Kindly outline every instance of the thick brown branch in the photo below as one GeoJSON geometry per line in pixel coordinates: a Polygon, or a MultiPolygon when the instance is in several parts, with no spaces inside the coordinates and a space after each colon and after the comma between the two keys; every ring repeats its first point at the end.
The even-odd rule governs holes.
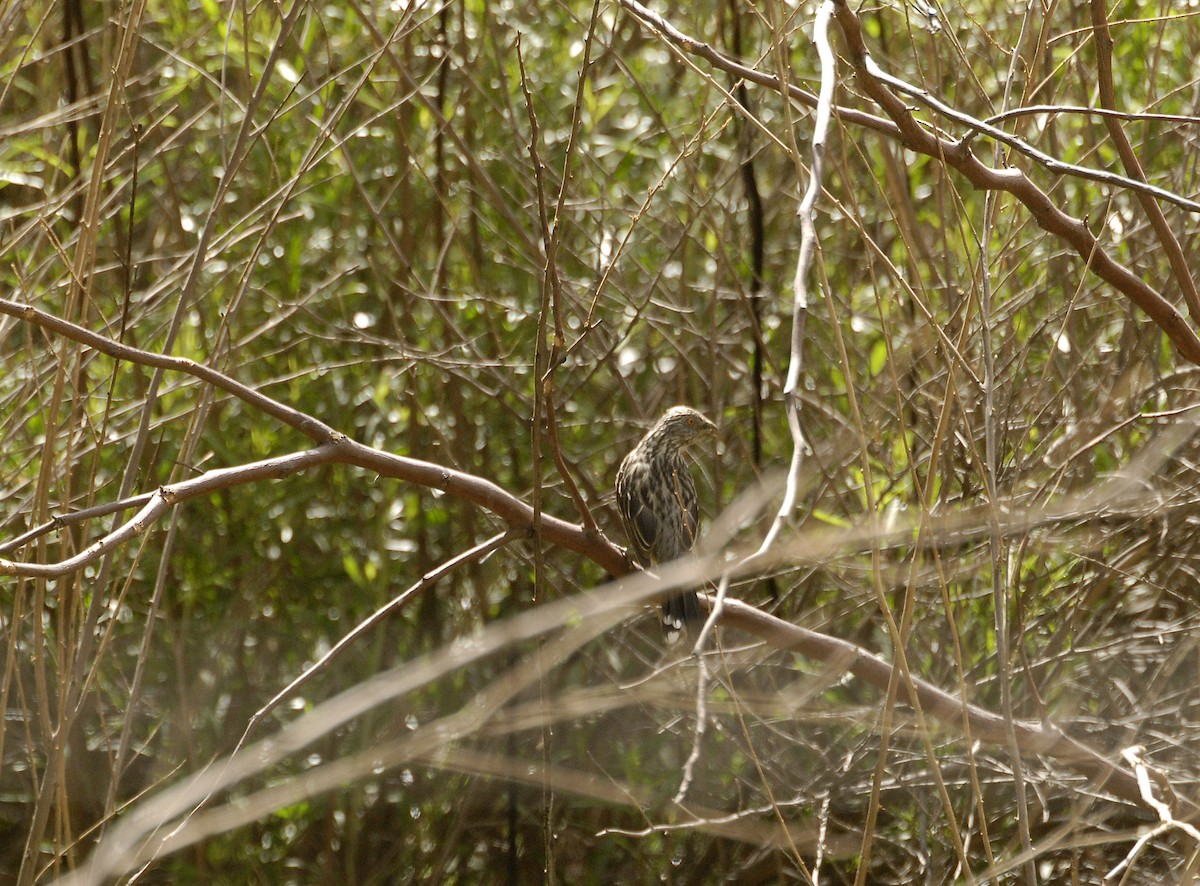
{"type": "MultiPolygon", "coordinates": [[[[986,135],[1035,161],[1050,171],[1067,174],[1149,195],[1192,212],[1200,212],[1200,203],[1137,178],[1066,162],[1042,152],[1024,140],[996,127],[996,123],[1014,114],[1035,112],[1029,109],[1019,109],[984,120],[973,117],[940,101],[927,91],[877,70],[878,76],[895,89],[910,95],[938,113],[971,129],[964,142],[977,134],[986,135]]],[[[750,82],[754,82],[779,92],[779,80],[728,58],[706,43],[684,34],[660,16],[633,0],[618,1],[679,49],[702,58],[717,68],[750,82]]],[[[898,129],[890,121],[843,106],[834,106],[835,113],[843,122],[856,124],[895,137],[898,129]]],[[[807,106],[816,108],[818,101],[817,96],[790,83],[787,87],[788,95],[807,106]]],[[[1123,115],[1123,116],[1193,123],[1196,118],[1183,115],[1148,115],[1123,115]]],[[[1047,106],[1042,113],[1091,112],[1091,109],[1065,106],[1047,106]]]]}
{"type": "MultiPolygon", "coordinates": [[[[991,168],[973,156],[967,143],[938,137],[912,116],[904,102],[885,86],[865,47],[858,18],[843,0],[836,3],[836,14],[850,51],[851,61],[865,93],[887,111],[891,121],[836,105],[835,114],[842,122],[855,124],[899,140],[905,147],[951,166],[980,190],[1000,190],[1011,194],[1026,206],[1040,227],[1068,243],[1082,258],[1089,269],[1140,307],[1168,336],[1189,361],[1200,364],[1200,339],[1170,302],[1138,276],[1105,253],[1084,222],[1066,214],[1020,170],[991,168]]],[[[723,71],[780,92],[784,91],[778,79],[729,59],[704,42],[691,38],[634,0],[618,0],[621,4],[679,49],[702,58],[723,71]]],[[[1105,181],[1191,208],[1196,204],[1129,178],[1093,170],[1072,169],[1056,160],[1051,165],[1058,171],[1105,181]]],[[[1028,154],[1018,141],[981,121],[954,114],[954,118],[1000,140],[1028,154]]],[[[817,107],[817,96],[793,86],[787,86],[786,95],[810,107],[817,107]]],[[[947,106],[937,103],[940,111],[952,111],[947,106]]],[[[1033,160],[1045,163],[1041,156],[1033,156],[1033,160]]]]}
{"type": "MultiPolygon", "coordinates": [[[[347,440],[345,462],[374,471],[381,475],[441,490],[455,497],[480,505],[513,526],[531,528],[534,523],[534,510],[531,506],[489,480],[438,465],[389,453],[347,440]]],[[[540,535],[547,542],[564,547],[591,559],[616,578],[630,571],[622,550],[602,536],[590,536],[582,526],[542,513],[539,522],[540,535]]]]}
{"type": "MultiPolygon", "coordinates": [[[[120,360],[178,371],[199,379],[229,393],[323,444],[314,449],[248,465],[217,470],[159,489],[130,521],[73,558],[54,564],[32,564],[0,560],[0,574],[58,576],[76,570],[112,548],[142,533],[173,504],[222,488],[227,488],[269,477],[282,477],[318,464],[343,463],[365,468],[384,476],[436,489],[486,508],[515,528],[532,528],[536,519],[533,507],[489,480],[436,464],[385,452],[353,441],[318,420],[269,397],[209,367],[187,359],[171,357],[124,345],[79,326],[22,303],[0,299],[0,314],[8,314],[57,333],[120,360]]],[[[584,527],[542,513],[538,522],[543,539],[592,559],[614,576],[625,575],[629,569],[622,550],[598,533],[588,533],[584,527]]]]}
{"type": "Polygon", "coordinates": [[[941,139],[919,124],[903,101],[883,84],[865,46],[858,17],[843,0],[836,0],[836,15],[847,43],[851,62],[865,92],[886,111],[899,128],[901,141],[907,148],[944,161],[981,190],[1000,190],[1010,193],[1024,204],[1040,227],[1066,241],[1082,258],[1089,269],[1137,304],[1168,336],[1188,360],[1200,364],[1200,340],[1171,303],[1131,271],[1111,258],[1083,222],[1065,213],[1019,169],[993,169],[975,158],[966,144],[941,139]]]}
{"type": "MultiPolygon", "coordinates": [[[[773,647],[791,650],[850,673],[883,692],[887,691],[895,666],[850,642],[790,624],[740,601],[726,599],[720,624],[742,630],[761,638],[773,647]]],[[[1026,721],[1013,721],[1017,743],[1023,755],[1050,757],[1095,780],[1105,791],[1140,806],[1143,799],[1134,773],[1110,760],[1095,750],[1069,737],[1052,725],[1026,721]]],[[[962,727],[964,711],[971,731],[971,737],[1000,745],[1007,741],[1005,720],[1000,715],[971,704],[914,676],[911,682],[899,681],[898,697],[909,704],[915,698],[922,710],[956,731],[962,727]]],[[[1195,821],[1200,814],[1200,808],[1190,801],[1176,797],[1176,817],[1195,821]]],[[[711,605],[711,598],[702,597],[702,604],[711,605]]]]}
{"type": "MultiPolygon", "coordinates": [[[[359,466],[384,476],[435,489],[486,508],[517,529],[533,528],[534,508],[489,480],[435,464],[382,451],[344,438],[309,450],[244,465],[214,470],[158,490],[129,521],[73,557],[54,563],[24,563],[0,559],[0,575],[57,577],[79,569],[110,550],[147,531],[171,506],[223,489],[267,479],[278,479],[319,465],[337,463],[359,466]]],[[[592,559],[616,577],[630,571],[622,550],[602,536],[558,518],[543,513],[539,521],[543,539],[592,559]]]]}
{"type": "MultiPolygon", "coordinates": [[[[1160,206],[1145,193],[1136,192],[1139,202],[1150,221],[1166,254],[1174,277],[1183,294],[1193,320],[1200,320],[1200,297],[1181,246],[1171,229],[1160,206]]],[[[1091,13],[1094,26],[1100,102],[1106,111],[1116,112],[1116,98],[1113,79],[1112,60],[1113,40],[1109,30],[1105,0],[1091,0],[1091,13]]],[[[1145,173],[1117,118],[1109,114],[1104,116],[1104,122],[1114,145],[1129,176],[1140,181],[1146,181],[1145,173]]]]}

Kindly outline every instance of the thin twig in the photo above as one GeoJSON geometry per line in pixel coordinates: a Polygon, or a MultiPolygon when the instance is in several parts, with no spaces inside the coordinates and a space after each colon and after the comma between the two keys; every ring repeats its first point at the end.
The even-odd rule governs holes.
{"type": "Polygon", "coordinates": [[[57,333],[116,359],[160,369],[177,371],[194,377],[233,395],[319,443],[330,442],[341,436],[334,429],[310,416],[258,392],[251,388],[208,366],[186,358],[175,357],[126,345],[91,331],[81,326],[23,303],[0,298],[0,314],[6,314],[57,333]]]}
{"type": "Polygon", "coordinates": [[[969,133],[953,144],[964,147],[980,135],[985,135],[1042,165],[1048,171],[1076,177],[1151,196],[1191,212],[1200,213],[1200,204],[1166,189],[1120,174],[1066,162],[1047,154],[1020,138],[946,104],[924,88],[911,84],[885,71],[868,56],[867,63],[871,76],[895,90],[917,100],[930,109],[970,129],[969,133]]]}
{"type": "MultiPolygon", "coordinates": [[[[591,53],[600,6],[599,0],[595,0],[584,45],[571,126],[553,221],[548,223],[543,178],[543,169],[538,150],[538,128],[536,114],[526,82],[523,61],[521,66],[522,86],[525,93],[532,133],[530,142],[545,251],[544,278],[548,281],[554,325],[554,337],[548,361],[541,381],[546,410],[547,434],[554,462],[587,532],[598,533],[598,528],[590,509],[567,465],[558,439],[553,377],[556,368],[565,361],[565,336],[562,312],[562,288],[557,263],[557,253],[563,214],[573,158],[576,152],[582,115],[585,86],[589,71],[591,53]]],[[[539,346],[544,336],[544,321],[539,326],[539,346]]]]}
{"type": "Polygon", "coordinates": [[[1159,815],[1160,824],[1142,834],[1122,860],[1103,879],[1105,886],[1119,882],[1124,884],[1125,878],[1118,879],[1122,873],[1131,867],[1149,842],[1167,832],[1177,829],[1187,834],[1196,844],[1200,844],[1200,830],[1187,822],[1177,820],[1167,805],[1156,797],[1150,783],[1151,775],[1162,785],[1166,780],[1164,775],[1151,767],[1144,760],[1145,749],[1139,745],[1123,749],[1121,756],[1132,767],[1144,803],[1159,815]]]}
{"type": "Polygon", "coordinates": [[[496,550],[522,535],[521,531],[510,529],[492,537],[465,551],[461,552],[425,574],[416,582],[400,594],[390,600],[347,633],[318,660],[307,668],[250,717],[242,737],[235,748],[234,753],[241,748],[257,724],[272,712],[281,702],[322,671],[327,669],[331,661],[352,643],[399,610],[415,595],[425,593],[444,577],[466,564],[484,559],[496,550]]]}
{"type": "Polygon", "coordinates": [[[155,493],[144,493],[140,495],[90,507],[55,517],[36,526],[19,536],[0,544],[0,555],[18,549],[50,532],[87,522],[88,520],[131,508],[144,506],[155,493]]]}
{"type": "MultiPolygon", "coordinates": [[[[994,405],[996,384],[995,359],[993,340],[993,311],[994,289],[992,282],[990,245],[993,237],[994,213],[996,203],[994,191],[984,195],[982,230],[979,243],[980,281],[980,330],[984,367],[984,468],[983,473],[991,511],[989,546],[997,668],[999,673],[1002,714],[1006,722],[1006,736],[1013,778],[1018,830],[1025,856],[1024,877],[1028,886],[1035,886],[1037,880],[1030,829],[1025,775],[1015,734],[1013,730],[1012,673],[1009,618],[1011,589],[1008,580],[1007,540],[1002,538],[999,528],[997,476],[999,468],[997,413],[994,405]]],[[[1009,68],[1006,76],[1002,107],[1008,107],[1020,57],[1020,49],[1027,35],[1033,4],[1031,0],[1026,5],[1018,38],[1011,52],[1009,68]]],[[[993,163],[998,165],[1001,160],[1000,144],[993,146],[993,163]]]]}
{"type": "MultiPolygon", "coordinates": [[[[804,332],[808,306],[807,278],[817,243],[812,211],[820,194],[825,140],[828,132],[836,74],[835,60],[828,38],[828,26],[832,16],[832,5],[824,1],[819,7],[814,25],[813,39],[821,62],[821,86],[812,139],[812,164],[807,189],[798,209],[801,237],[793,290],[792,332],[788,374],[784,391],[787,419],[792,438],[793,448],[784,497],[776,516],[760,547],[749,559],[753,559],[766,553],[778,537],[799,496],[800,476],[806,444],[801,428],[799,415],[801,406],[799,387],[803,366],[804,332]]],[[[691,783],[706,729],[707,709],[706,701],[710,675],[702,650],[721,617],[730,581],[730,570],[725,570],[721,576],[712,608],[697,638],[693,654],[697,662],[696,717],[692,746],[675,799],[676,804],[682,802],[691,783]]],[[[779,81],[787,83],[785,56],[781,53],[779,81]]],[[[794,140],[794,129],[790,117],[790,107],[785,105],[789,132],[794,140]]],[[[803,174],[798,148],[793,153],[798,173],[803,174]]],[[[808,875],[802,859],[797,853],[796,864],[808,875]]],[[[779,39],[783,40],[781,23],[779,39]]]]}
{"type": "Polygon", "coordinates": [[[1068,105],[1032,105],[1010,109],[986,118],[984,123],[991,125],[1027,116],[1038,115],[1079,115],[1096,116],[1134,122],[1163,122],[1189,124],[1200,124],[1200,116],[1143,112],[1125,112],[1103,107],[1068,105]]]}

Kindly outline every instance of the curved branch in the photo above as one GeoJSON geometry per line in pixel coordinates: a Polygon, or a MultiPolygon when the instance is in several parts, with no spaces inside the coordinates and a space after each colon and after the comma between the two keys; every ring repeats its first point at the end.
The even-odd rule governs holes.
{"type": "MultiPolygon", "coordinates": [[[[779,78],[759,71],[728,58],[708,44],[684,34],[661,16],[634,0],[619,0],[620,4],[630,11],[645,24],[662,35],[667,40],[684,51],[706,60],[716,68],[743,80],[765,86],[773,91],[783,93],[809,107],[816,108],[820,102],[818,96],[793,84],[787,84],[781,88],[779,78]]],[[[834,105],[833,112],[841,121],[858,125],[894,137],[900,137],[899,128],[890,120],[858,110],[834,105]]]]}
{"type": "MultiPolygon", "coordinates": [[[[532,506],[489,480],[439,465],[397,455],[347,440],[344,447],[345,452],[344,463],[364,468],[385,476],[440,490],[455,497],[477,504],[518,528],[533,528],[536,516],[532,506]]],[[[601,534],[591,535],[584,527],[544,513],[536,520],[541,537],[546,541],[590,558],[616,578],[625,575],[631,571],[622,550],[601,534]]]]}
{"type": "MultiPolygon", "coordinates": [[[[1112,185],[1152,196],[1192,212],[1200,213],[1200,203],[1144,181],[1103,170],[1067,163],[1041,151],[1022,139],[996,127],[995,123],[1010,116],[1035,112],[1039,109],[1023,109],[981,120],[943,103],[926,90],[877,70],[877,74],[894,88],[911,96],[937,112],[972,129],[964,142],[979,134],[986,135],[1035,161],[1050,170],[1112,185]]],[[[619,3],[678,48],[704,59],[717,68],[745,80],[781,92],[778,79],[732,60],[704,42],[684,34],[664,19],[635,0],[618,0],[619,3]]],[[[888,120],[857,110],[835,105],[834,110],[839,119],[895,137],[899,135],[898,128],[888,120]]],[[[816,108],[819,101],[817,95],[789,84],[786,93],[808,107],[816,108]]],[[[1140,114],[1137,119],[1162,119],[1177,122],[1195,122],[1197,117],[1182,115],[1160,115],[1140,114]]],[[[1103,113],[1086,108],[1046,106],[1042,111],[1103,113]]]]}
{"type": "MultiPolygon", "coordinates": [[[[173,505],[210,492],[268,478],[280,478],[320,464],[341,463],[365,468],[384,476],[442,491],[487,509],[517,529],[531,529],[536,521],[544,540],[588,557],[618,578],[630,572],[623,551],[600,533],[590,533],[583,527],[546,514],[536,516],[533,507],[488,479],[422,460],[396,455],[353,441],[326,424],[249,387],[212,368],[184,358],[170,357],[122,344],[26,304],[0,298],[0,312],[57,333],[120,360],[177,371],[196,378],[230,394],[319,442],[316,448],[245,465],[213,470],[154,492],[133,518],[74,557],[52,564],[23,563],[0,559],[0,575],[57,577],[75,570],[143,532],[173,505]]],[[[124,502],[129,508],[143,501],[140,497],[124,502]]]]}
{"type": "MultiPolygon", "coordinates": [[[[223,489],[267,479],[279,479],[320,465],[338,463],[360,467],[384,476],[441,491],[487,509],[518,530],[531,529],[535,522],[534,508],[491,481],[433,463],[388,453],[344,438],[307,450],[248,464],[208,471],[198,476],[159,488],[133,517],[77,555],[55,563],[29,563],[0,559],[0,575],[57,577],[76,571],[110,550],[145,532],[174,505],[223,489]]],[[[538,522],[543,539],[590,558],[617,578],[630,570],[622,550],[602,535],[587,532],[583,527],[543,513],[538,522]]],[[[141,497],[125,502],[130,506],[141,501],[141,497]]]]}
{"type": "Polygon", "coordinates": [[[21,535],[0,544],[0,555],[18,549],[46,534],[70,526],[84,523],[91,519],[146,505],[155,493],[148,492],[56,516],[51,519],[28,530],[21,535]]]}
{"type": "MultiPolygon", "coordinates": [[[[790,650],[844,670],[882,691],[887,692],[894,666],[883,659],[847,641],[791,624],[735,599],[725,599],[720,624],[751,633],[776,648],[790,650]]],[[[1093,779],[1105,790],[1138,806],[1145,802],[1135,774],[1095,750],[1068,736],[1052,724],[1014,720],[1012,726],[1016,734],[1017,744],[1023,755],[1055,758],[1076,771],[1093,779]]],[[[958,732],[965,719],[971,730],[970,737],[1003,746],[1007,741],[1007,724],[1002,716],[970,703],[913,675],[911,682],[897,680],[897,697],[910,705],[914,694],[922,710],[958,732]]],[[[1176,818],[1192,821],[1200,819],[1200,807],[1189,800],[1176,796],[1176,818]]],[[[701,594],[701,604],[712,606],[712,598],[701,594]]]]}
{"type": "Polygon", "coordinates": [[[884,84],[915,99],[933,111],[971,129],[968,134],[953,144],[966,145],[977,135],[985,135],[1040,164],[1049,171],[1130,190],[1144,198],[1153,197],[1191,212],[1200,212],[1200,204],[1166,189],[1153,185],[1142,179],[1066,162],[1043,152],[1024,140],[995,126],[952,107],[939,99],[926,89],[909,83],[884,71],[868,57],[867,62],[871,69],[871,74],[884,84]]]}
{"type": "MultiPolygon", "coordinates": [[[[967,142],[938,137],[913,117],[904,103],[882,83],[883,71],[871,60],[862,37],[859,20],[843,0],[837,0],[836,15],[850,50],[851,61],[865,92],[889,114],[890,120],[839,106],[833,109],[838,118],[899,140],[904,147],[930,157],[958,171],[978,189],[1009,192],[1026,207],[1041,228],[1065,241],[1080,255],[1088,269],[1130,299],[1160,327],[1189,361],[1200,365],[1200,339],[1172,304],[1152,287],[1101,249],[1098,241],[1082,221],[1066,214],[1020,170],[991,168],[973,156],[967,142]]],[[[669,42],[710,62],[716,68],[783,93],[779,79],[730,60],[709,45],[688,36],[634,0],[619,0],[620,4],[669,42]]],[[[1068,170],[1057,160],[1054,168],[1093,179],[1104,175],[1104,180],[1134,191],[1147,193],[1194,211],[1200,205],[1128,178],[1081,168],[1068,170]]],[[[1004,143],[1020,151],[1023,143],[987,124],[956,112],[939,102],[937,108],[951,110],[959,121],[993,137],[1004,136],[1004,143]]],[[[795,86],[787,86],[786,95],[810,107],[817,107],[818,97],[795,86]]]]}
{"type": "Polygon", "coordinates": [[[1065,213],[1021,171],[1014,168],[1001,170],[988,166],[977,159],[966,144],[937,137],[919,124],[902,101],[884,85],[884,74],[871,58],[863,40],[859,19],[843,0],[836,0],[836,15],[848,45],[852,65],[865,92],[885,110],[901,130],[901,142],[904,146],[944,162],[961,173],[980,190],[1005,190],[1024,204],[1040,227],[1066,241],[1081,257],[1092,272],[1134,301],[1168,336],[1187,359],[1200,365],[1200,340],[1173,305],[1140,278],[1106,253],[1084,222],[1065,213]]]}
{"type": "Polygon", "coordinates": [[[1124,112],[1102,107],[1071,105],[1054,105],[1040,104],[1020,106],[989,116],[983,122],[993,125],[1031,115],[1086,115],[1135,122],[1157,121],[1174,123],[1193,124],[1200,123],[1200,116],[1142,112],[1124,112]]]}
{"type": "Polygon", "coordinates": [[[210,367],[186,358],[174,357],[126,345],[96,333],[86,328],[23,303],[0,298],[0,313],[26,321],[88,346],[115,359],[167,370],[173,370],[192,376],[241,399],[319,443],[333,442],[341,436],[334,429],[312,417],[252,389],[210,367]]]}
{"type": "MultiPolygon", "coordinates": [[[[177,504],[223,489],[265,479],[278,479],[320,465],[338,461],[343,447],[337,443],[328,443],[310,450],[285,455],[253,463],[208,471],[196,477],[163,487],[150,494],[146,502],[133,517],[74,556],[52,563],[30,563],[0,559],[0,575],[53,578],[77,571],[109,551],[144,533],[160,518],[177,504]]],[[[123,504],[131,507],[142,498],[124,500],[123,504]]]]}

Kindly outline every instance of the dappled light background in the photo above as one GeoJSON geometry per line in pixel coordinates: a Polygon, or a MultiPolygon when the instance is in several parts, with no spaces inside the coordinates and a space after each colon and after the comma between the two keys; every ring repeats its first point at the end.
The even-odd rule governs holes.
{"type": "MultiPolygon", "coordinates": [[[[560,454],[603,531],[624,545],[610,491],[618,460],[666,407],[685,402],[719,424],[718,440],[694,453],[705,523],[762,480],[767,498],[727,539],[731,550],[754,549],[771,521],[792,447],[783,409],[800,196],[809,168],[810,109],[680,52],[618,3],[264,4],[161,0],[133,4],[17,4],[0,16],[0,282],[9,297],[129,344],[205,363],[369,445],[478,475],[564,519],[581,519],[554,463],[539,393],[557,323],[565,345],[550,373],[560,454]]],[[[1196,685],[1200,544],[1195,413],[1198,373],[1155,326],[1008,195],[984,195],[937,161],[834,117],[827,153],[800,400],[808,451],[782,563],[729,593],[893,659],[899,643],[914,674],[998,712],[1007,679],[1013,716],[1049,719],[1106,754],[1137,744],[1186,796],[1200,777],[1196,685]],[[1005,608],[1007,663],[998,659],[996,601],[1005,608]]],[[[655,617],[632,611],[624,622],[546,668],[502,716],[426,755],[372,772],[152,862],[154,879],[289,882],[690,882],[791,880],[818,863],[824,882],[952,882],[995,865],[1001,879],[1021,873],[1019,803],[1044,878],[1096,883],[1130,850],[1132,829],[1155,819],[1047,761],[1019,760],[1028,792],[1014,790],[1013,755],[886,706],[881,693],[731,631],[720,635],[699,758],[685,804],[709,826],[663,827],[686,818],[672,803],[696,731],[696,663],[663,646],[655,617]]],[[[478,506],[340,465],[193,500],[104,561],[57,580],[5,578],[0,586],[5,717],[0,728],[0,879],[48,878],[79,865],[129,804],[233,751],[254,712],[368,615],[446,561],[506,528],[478,506]]],[[[197,475],[307,447],[301,435],[196,379],[117,361],[10,316],[0,320],[0,544],[58,516],[197,475]]],[[[980,120],[1018,106],[1096,106],[1096,49],[1085,5],[1023,20],[1008,3],[968,2],[931,19],[896,6],[860,10],[869,47],[879,65],[980,120]]],[[[604,584],[605,571],[575,554],[524,537],[447,574],[354,645],[256,728],[259,738],[335,693],[524,611],[604,584]]],[[[220,798],[233,798],[402,736],[460,709],[541,646],[518,643],[358,718],[220,798]]],[[[1119,3],[1112,14],[1115,76],[1126,113],[1189,114],[1196,106],[1200,31],[1186,14],[1119,3]]],[[[977,135],[971,148],[984,163],[1019,166],[1065,211],[1084,220],[1104,249],[1187,312],[1154,229],[1129,191],[1054,171],[977,135]]],[[[686,34],[814,92],[813,4],[668,4],[656,10],[686,34]]],[[[1100,117],[1041,109],[996,124],[1064,162],[1121,171],[1100,117]]],[[[1165,117],[1122,121],[1151,182],[1186,197],[1197,193],[1195,122],[1165,117]]],[[[77,553],[125,518],[107,516],[49,533],[3,557],[49,563],[77,553]]],[[[1183,870],[1198,847],[1176,831],[1153,842],[1135,868],[1149,880],[1183,870]]],[[[877,113],[841,59],[836,103],[877,113]]],[[[1186,255],[1197,249],[1196,215],[1164,208],[1186,255]]],[[[967,128],[920,111],[952,138],[967,128]]]]}

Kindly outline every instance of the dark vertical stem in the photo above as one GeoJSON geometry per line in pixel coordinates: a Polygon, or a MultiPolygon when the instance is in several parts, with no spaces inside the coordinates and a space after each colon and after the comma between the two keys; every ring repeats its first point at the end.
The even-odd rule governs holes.
{"type": "MultiPolygon", "coordinates": [[[[750,235],[750,304],[752,346],[750,365],[752,422],[751,445],[752,462],[756,470],[761,469],[763,457],[763,379],[764,345],[762,330],[765,237],[762,200],[757,183],[752,127],[739,117],[737,121],[740,159],[739,169],[747,205],[747,219],[750,235]]],[[[728,42],[730,52],[740,59],[742,52],[742,32],[737,0],[729,0],[730,22],[728,42]]],[[[733,90],[735,98],[747,115],[754,113],[745,80],[738,79],[733,90]]],[[[774,578],[768,578],[765,586],[771,599],[778,600],[778,591],[774,578]]]]}
{"type": "MultiPolygon", "coordinates": [[[[450,43],[448,35],[450,4],[444,4],[439,12],[437,42],[441,52],[438,62],[435,103],[438,110],[446,119],[445,125],[437,126],[434,142],[435,154],[435,197],[431,208],[433,214],[432,229],[439,240],[439,251],[434,254],[441,255],[442,239],[451,235],[445,228],[445,206],[449,205],[449,178],[446,155],[446,127],[450,126],[453,113],[447,113],[447,82],[450,65],[450,43]]],[[[447,261],[439,260],[436,265],[436,278],[433,283],[434,291],[440,295],[444,293],[447,270],[447,261]]]]}
{"type": "MultiPolygon", "coordinates": [[[[752,449],[753,462],[756,468],[761,466],[762,456],[763,366],[763,348],[761,319],[763,295],[764,237],[761,199],[757,186],[755,170],[750,150],[750,128],[743,124],[742,130],[745,134],[742,139],[745,148],[741,165],[741,172],[748,205],[748,219],[751,231],[751,296],[750,303],[754,327],[758,334],[754,335],[751,367],[753,418],[752,449]]],[[[744,82],[738,88],[738,102],[748,110],[748,95],[744,82]]]]}
{"type": "Polygon", "coordinates": [[[141,124],[135,123],[132,130],[134,144],[133,163],[125,248],[123,256],[124,271],[123,290],[123,301],[118,341],[124,343],[127,329],[133,279],[132,247],[134,236],[140,145],[142,130],[141,124]]]}
{"type": "MultiPolygon", "coordinates": [[[[754,162],[752,128],[739,118],[738,123],[740,162],[740,172],[747,204],[747,220],[750,232],[750,307],[754,332],[750,365],[752,390],[751,399],[753,417],[752,434],[752,455],[755,468],[760,467],[762,461],[763,363],[764,359],[761,320],[763,293],[764,253],[764,234],[763,211],[754,162]]],[[[730,0],[729,50],[736,57],[742,56],[742,35],[737,0],[730,0]]],[[[744,80],[739,79],[734,90],[735,99],[748,115],[752,113],[750,98],[744,80]]]]}
{"type": "MultiPolygon", "coordinates": [[[[65,70],[65,97],[68,105],[74,105],[80,97],[79,83],[82,74],[77,68],[76,59],[78,55],[82,68],[86,69],[86,45],[82,38],[83,30],[83,16],[80,0],[63,0],[62,33],[66,51],[62,53],[65,70]],[[71,45],[77,36],[81,37],[78,46],[71,45]]],[[[72,179],[78,181],[82,171],[82,158],[80,144],[79,122],[73,117],[67,121],[69,159],[72,179]]],[[[82,219],[84,211],[84,188],[77,188],[71,200],[75,220],[82,219]]]]}

